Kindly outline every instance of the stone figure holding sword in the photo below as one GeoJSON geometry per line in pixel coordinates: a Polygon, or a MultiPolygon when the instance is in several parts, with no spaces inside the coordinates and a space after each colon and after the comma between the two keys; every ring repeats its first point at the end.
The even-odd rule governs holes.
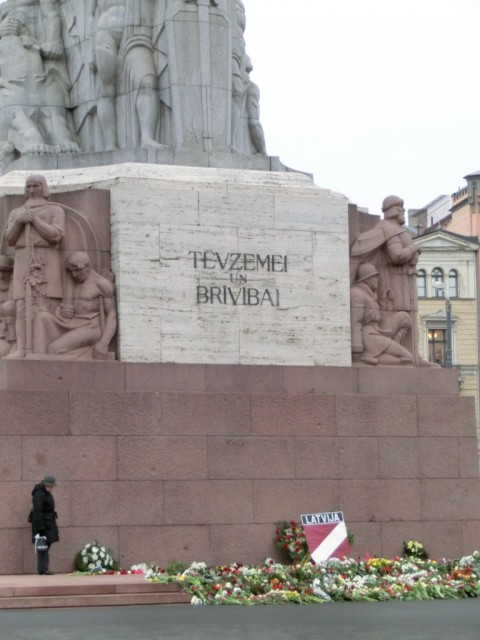
{"type": "Polygon", "coordinates": [[[11,359],[23,358],[34,349],[32,331],[34,315],[40,311],[49,311],[53,313],[62,299],[62,267],[59,246],[65,234],[65,213],[62,207],[49,201],[49,190],[45,178],[40,175],[31,175],[27,178],[25,190],[26,200],[24,205],[10,212],[4,234],[7,244],[15,249],[12,285],[12,296],[15,302],[15,310],[16,314],[15,325],[17,343],[16,350],[5,357],[11,359]]]}

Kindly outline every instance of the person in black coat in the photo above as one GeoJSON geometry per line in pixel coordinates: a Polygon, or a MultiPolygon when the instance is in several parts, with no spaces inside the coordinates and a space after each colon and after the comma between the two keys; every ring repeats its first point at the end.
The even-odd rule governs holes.
{"type": "Polygon", "coordinates": [[[39,483],[37,483],[32,491],[32,498],[33,506],[31,514],[32,534],[32,542],[35,543],[35,538],[37,535],[46,537],[47,549],[43,551],[37,550],[37,566],[39,575],[53,575],[49,568],[49,550],[52,543],[59,541],[59,534],[56,521],[57,516],[52,490],[56,485],[54,476],[48,475],[39,483]]]}

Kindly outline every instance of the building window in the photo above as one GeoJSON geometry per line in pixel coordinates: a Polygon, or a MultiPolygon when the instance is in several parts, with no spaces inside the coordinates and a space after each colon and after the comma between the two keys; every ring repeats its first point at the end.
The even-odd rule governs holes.
{"type": "Polygon", "coordinates": [[[449,271],[449,297],[452,298],[458,297],[458,274],[456,270],[453,269],[449,271]]]}
{"type": "Polygon", "coordinates": [[[447,334],[446,329],[429,328],[427,332],[428,340],[428,357],[429,361],[444,365],[446,361],[447,334]]]}
{"type": "Polygon", "coordinates": [[[425,270],[422,269],[417,272],[417,291],[418,297],[426,297],[426,274],[425,270]]]}
{"type": "Polygon", "coordinates": [[[437,267],[432,270],[432,298],[443,298],[445,294],[445,291],[443,287],[435,286],[444,283],[444,277],[442,269],[437,267]]]}

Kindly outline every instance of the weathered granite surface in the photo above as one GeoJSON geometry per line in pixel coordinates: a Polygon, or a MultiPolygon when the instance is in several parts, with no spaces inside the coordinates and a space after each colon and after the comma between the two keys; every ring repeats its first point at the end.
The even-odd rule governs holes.
{"type": "Polygon", "coordinates": [[[35,564],[28,521],[31,488],[47,471],[56,477],[55,497],[61,539],[51,550],[51,568],[55,571],[70,572],[75,554],[92,538],[112,547],[125,568],[142,561],[166,566],[174,560],[215,564],[260,562],[279,553],[274,544],[275,523],[320,511],[343,510],[349,530],[355,534],[354,554],[387,557],[401,553],[403,541],[411,537],[422,540],[432,558],[458,557],[476,548],[480,531],[480,488],[473,398],[459,397],[455,370],[393,367],[281,367],[93,362],[26,362],[15,360],[0,362],[0,540],[0,574],[33,573],[35,564]]]}

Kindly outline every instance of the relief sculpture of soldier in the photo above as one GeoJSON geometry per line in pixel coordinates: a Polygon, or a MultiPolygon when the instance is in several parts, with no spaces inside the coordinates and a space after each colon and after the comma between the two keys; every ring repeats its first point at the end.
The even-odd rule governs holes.
{"type": "Polygon", "coordinates": [[[116,332],[117,322],[114,288],[112,280],[96,272],[87,253],[77,251],[69,254],[64,265],[62,258],[70,243],[78,244],[80,236],[76,236],[81,218],[77,211],[75,224],[70,223],[63,207],[50,201],[49,189],[45,178],[39,174],[27,177],[25,191],[26,203],[10,212],[4,234],[5,242],[14,249],[13,278],[9,284],[12,258],[0,255],[0,267],[4,266],[10,273],[0,279],[0,305],[5,323],[3,351],[0,355],[8,359],[34,358],[107,359],[109,345],[116,332]]]}
{"type": "Polygon", "coordinates": [[[413,355],[401,344],[411,326],[411,321],[409,315],[405,310],[386,315],[381,310],[376,297],[379,280],[379,273],[373,264],[363,262],[358,268],[356,279],[351,289],[351,320],[352,342],[352,359],[354,363],[361,363],[369,365],[385,364],[390,365],[413,365],[413,355]]]}
{"type": "Polygon", "coordinates": [[[117,318],[113,283],[92,269],[91,262],[87,254],[83,252],[74,252],[67,257],[65,267],[71,280],[66,284],[66,294],[62,303],[57,308],[53,314],[46,311],[39,312],[34,318],[33,339],[36,353],[58,356],[67,356],[82,359],[90,358],[99,359],[107,359],[108,347],[116,331],[117,325],[117,318]]]}
{"type": "Polygon", "coordinates": [[[0,5],[0,159],[10,161],[18,155],[31,154],[75,153],[79,151],[68,110],[69,79],[63,52],[62,31],[58,0],[10,0],[0,5]]]}
{"type": "Polygon", "coordinates": [[[257,85],[251,81],[250,74],[253,69],[252,62],[245,49],[244,33],[246,25],[246,19],[245,8],[242,0],[235,0],[235,7],[237,19],[234,30],[232,57],[232,148],[237,151],[245,153],[252,152],[256,154],[267,155],[264,132],[260,122],[260,109],[259,105],[260,91],[257,85]],[[248,130],[244,130],[246,122],[248,130]]]}
{"type": "Polygon", "coordinates": [[[24,205],[14,210],[9,214],[4,236],[9,246],[15,248],[12,289],[12,297],[15,302],[15,312],[16,350],[5,357],[14,359],[23,358],[33,350],[32,335],[32,324],[34,314],[41,310],[53,311],[62,299],[62,267],[59,246],[65,234],[65,212],[61,206],[50,202],[48,186],[44,177],[40,175],[32,175],[27,178],[25,190],[26,200],[24,205]]]}
{"type": "MultiPolygon", "coordinates": [[[[132,115],[138,124],[140,136],[140,146],[146,148],[165,148],[155,139],[159,118],[160,106],[157,88],[157,74],[154,60],[152,38],[152,28],[155,0],[88,0],[94,38],[94,51],[91,67],[98,75],[97,115],[104,140],[105,150],[118,148],[118,123],[116,99],[120,96],[131,94],[133,103],[132,115]]],[[[129,118],[129,126],[133,127],[133,120],[129,118]]]]}
{"type": "Polygon", "coordinates": [[[370,230],[360,234],[351,247],[351,257],[359,263],[373,263],[379,272],[378,297],[379,306],[386,323],[390,317],[391,324],[399,312],[405,312],[409,316],[410,326],[403,340],[403,346],[412,354],[415,366],[431,366],[428,362],[421,359],[418,354],[418,338],[417,315],[418,306],[416,280],[416,266],[421,249],[412,239],[411,235],[405,227],[405,215],[404,200],[397,196],[393,195],[385,198],[382,205],[383,219],[370,230]]]}
{"type": "Polygon", "coordinates": [[[15,346],[15,329],[14,325],[15,311],[15,306],[14,302],[11,298],[11,283],[13,268],[13,260],[10,256],[0,255],[0,358],[9,354],[15,346]]]}

